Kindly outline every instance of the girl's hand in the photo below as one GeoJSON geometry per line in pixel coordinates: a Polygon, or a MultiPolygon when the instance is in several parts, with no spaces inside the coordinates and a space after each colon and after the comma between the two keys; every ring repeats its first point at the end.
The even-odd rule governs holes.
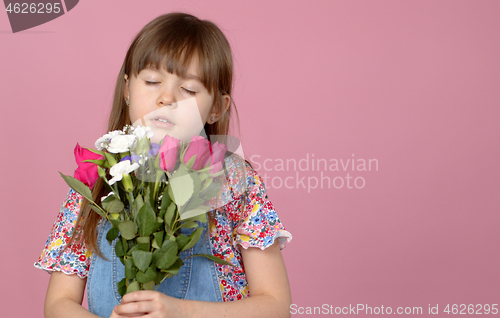
{"type": "Polygon", "coordinates": [[[119,315],[114,311],[113,311],[109,318],[121,318],[128,317],[126,318],[131,317],[141,317],[144,315],[137,316],[139,315],[130,316],[126,315],[126,316],[119,315]]]}
{"type": "Polygon", "coordinates": [[[176,317],[185,317],[182,313],[182,300],[168,296],[160,292],[147,290],[149,291],[137,291],[124,295],[120,305],[116,306],[110,318],[127,317],[141,317],[145,316],[153,318],[176,317]]]}

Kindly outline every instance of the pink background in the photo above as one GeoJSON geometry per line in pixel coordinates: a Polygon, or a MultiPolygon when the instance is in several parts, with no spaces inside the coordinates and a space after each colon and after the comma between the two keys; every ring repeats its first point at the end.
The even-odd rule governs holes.
{"type": "Polygon", "coordinates": [[[234,98],[239,109],[245,154],[263,167],[258,171],[268,177],[268,193],[285,225],[295,238],[284,252],[294,302],[298,307],[366,305],[374,307],[422,306],[425,316],[429,306],[439,305],[440,314],[447,304],[500,304],[500,186],[500,91],[500,3],[496,1],[251,1],[111,1],[83,0],[67,15],[29,30],[12,35],[5,10],[0,12],[0,104],[5,115],[1,127],[1,183],[2,221],[0,225],[1,254],[0,271],[2,317],[42,317],[44,297],[49,275],[32,267],[41,251],[68,188],[56,171],[71,174],[76,167],[72,153],[76,142],[89,147],[104,131],[114,83],[129,43],[142,26],[160,14],[181,9],[219,24],[233,46],[236,72],[234,98]],[[322,171],[327,178],[363,177],[364,188],[304,188],[295,178],[320,178],[321,171],[277,171],[276,161],[312,157],[316,159],[378,159],[378,171],[322,171]],[[278,185],[288,177],[289,189],[278,185]],[[264,159],[270,159],[266,169],[262,165],[264,159]]]}

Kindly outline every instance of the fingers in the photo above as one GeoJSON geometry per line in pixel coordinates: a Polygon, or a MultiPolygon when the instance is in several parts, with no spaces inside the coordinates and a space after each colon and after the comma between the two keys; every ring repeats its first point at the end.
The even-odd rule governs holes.
{"type": "Polygon", "coordinates": [[[133,317],[142,317],[145,315],[141,314],[128,314],[120,315],[113,310],[113,311],[109,318],[121,318],[128,317],[126,318],[133,317]]]}
{"type": "Polygon", "coordinates": [[[177,312],[179,310],[176,306],[176,299],[156,291],[137,291],[124,295],[120,305],[115,306],[114,311],[118,317],[166,317],[167,313],[177,312]]]}
{"type": "Polygon", "coordinates": [[[154,291],[147,290],[143,290],[141,291],[137,291],[124,295],[122,298],[121,304],[131,303],[132,302],[145,301],[149,301],[154,300],[157,296],[158,298],[158,292],[154,291]]]}
{"type": "Polygon", "coordinates": [[[125,304],[118,305],[114,307],[113,313],[120,317],[140,317],[145,315],[155,310],[152,302],[148,301],[140,301],[138,302],[133,302],[125,304]]]}

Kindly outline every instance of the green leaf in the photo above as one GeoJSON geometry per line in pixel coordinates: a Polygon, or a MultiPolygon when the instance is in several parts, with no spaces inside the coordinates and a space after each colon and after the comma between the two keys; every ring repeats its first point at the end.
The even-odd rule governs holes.
{"type": "Polygon", "coordinates": [[[118,225],[124,221],[117,219],[111,219],[109,220],[110,222],[113,226],[114,227],[118,228],[118,225]]]}
{"type": "Polygon", "coordinates": [[[177,170],[175,174],[169,181],[169,186],[171,187],[174,198],[174,200],[178,206],[184,205],[193,195],[194,188],[193,177],[189,173],[184,165],[181,164],[177,170]]]}
{"type": "Polygon", "coordinates": [[[86,149],[94,153],[98,154],[102,156],[104,156],[104,152],[96,149],[89,148],[83,147],[86,149]]]}
{"type": "MultiPolygon", "coordinates": [[[[105,179],[106,177],[106,173],[104,169],[102,167],[98,166],[97,168],[99,177],[104,178],[102,179],[107,180],[105,179]]],[[[108,166],[107,168],[109,168],[108,166]]],[[[107,181],[106,182],[107,184],[107,181]]]]}
{"type": "Polygon", "coordinates": [[[130,285],[126,288],[126,292],[127,294],[132,292],[140,290],[140,286],[138,281],[133,281],[133,282],[129,284],[130,285]]]}
{"type": "Polygon", "coordinates": [[[124,210],[124,204],[118,199],[114,196],[112,195],[105,199],[102,203],[102,207],[110,214],[114,213],[118,213],[124,210]]]}
{"type": "Polygon", "coordinates": [[[210,200],[217,197],[222,188],[223,184],[221,182],[217,182],[213,181],[210,185],[199,193],[199,197],[206,200],[210,200]]]}
{"type": "Polygon", "coordinates": [[[177,207],[175,203],[173,202],[171,202],[165,214],[164,218],[166,225],[171,226],[172,226],[174,221],[175,221],[175,214],[177,207]]]}
{"type": "Polygon", "coordinates": [[[165,272],[170,274],[173,275],[177,275],[181,267],[184,263],[180,258],[177,258],[177,259],[172,266],[169,267],[165,272]]]}
{"type": "Polygon", "coordinates": [[[171,203],[172,201],[169,195],[168,194],[168,187],[165,187],[165,188],[162,195],[161,203],[161,207],[159,215],[159,217],[163,218],[167,209],[171,203]]]}
{"type": "MultiPolygon", "coordinates": [[[[175,200],[174,194],[173,193],[172,188],[169,183],[166,188],[167,188],[167,191],[170,198],[172,202],[176,203],[175,200]]],[[[169,176],[169,180],[171,179],[170,174],[168,174],[168,171],[167,173],[169,176]]]]}
{"type": "Polygon", "coordinates": [[[127,240],[122,236],[121,235],[120,240],[121,240],[124,252],[124,253],[128,253],[127,252],[129,248],[129,242],[127,242],[127,240]]]}
{"type": "Polygon", "coordinates": [[[130,257],[125,256],[124,260],[125,270],[125,277],[128,279],[133,279],[136,277],[137,269],[134,265],[134,262],[132,258],[130,257]]]}
{"type": "Polygon", "coordinates": [[[156,232],[152,235],[154,235],[154,239],[152,245],[154,248],[159,249],[163,242],[164,233],[166,233],[163,231],[159,231],[161,232],[156,232]]]}
{"type": "Polygon", "coordinates": [[[150,249],[150,237],[148,236],[144,237],[137,237],[136,239],[138,248],[144,251],[149,251],[150,249]]]}
{"type": "Polygon", "coordinates": [[[161,248],[157,250],[153,253],[154,262],[157,268],[162,269],[166,269],[174,263],[178,257],[178,246],[176,242],[169,240],[165,240],[163,243],[161,248]]]}
{"type": "Polygon", "coordinates": [[[212,255],[204,254],[195,254],[188,257],[205,257],[219,264],[224,265],[234,266],[233,264],[226,261],[218,257],[212,255]]]}
{"type": "Polygon", "coordinates": [[[146,237],[137,237],[137,243],[144,244],[149,244],[150,242],[150,237],[148,236],[144,236],[146,237]]]}
{"type": "Polygon", "coordinates": [[[90,162],[102,167],[104,165],[105,161],[105,160],[102,159],[100,160],[86,159],[88,160],[82,160],[82,162],[90,162]]]}
{"type": "Polygon", "coordinates": [[[136,224],[132,221],[128,220],[129,221],[125,221],[118,224],[118,228],[123,238],[130,240],[134,238],[136,236],[137,232],[137,228],[136,224]]]}
{"type": "Polygon", "coordinates": [[[123,297],[125,295],[126,291],[126,278],[124,278],[118,282],[117,285],[119,294],[123,297]]]}
{"type": "Polygon", "coordinates": [[[59,172],[61,176],[70,187],[74,190],[80,194],[90,202],[96,204],[93,200],[92,194],[91,191],[84,183],[77,179],[73,177],[65,175],[60,172],[59,172]]]}
{"type": "MultiPolygon", "coordinates": [[[[126,256],[132,256],[132,253],[137,250],[139,250],[137,246],[138,245],[136,245],[132,247],[126,252],[126,256]]],[[[128,242],[135,242],[132,240],[130,241],[128,242]]]]}
{"type": "Polygon", "coordinates": [[[101,209],[92,203],[90,203],[89,206],[90,208],[102,217],[102,218],[107,219],[108,217],[101,209]]]}
{"type": "Polygon", "coordinates": [[[200,189],[200,193],[201,192],[208,188],[211,184],[213,180],[213,178],[208,178],[208,180],[207,178],[203,184],[202,188],[200,189]]]}
{"type": "Polygon", "coordinates": [[[156,272],[152,267],[148,267],[146,271],[144,273],[140,271],[138,273],[137,271],[136,277],[137,281],[141,283],[147,283],[154,280],[156,277],[156,272]]]}
{"type": "Polygon", "coordinates": [[[187,221],[189,222],[184,222],[181,224],[181,228],[194,228],[198,226],[198,224],[194,221],[187,221]]]}
{"type": "Polygon", "coordinates": [[[101,203],[110,202],[116,199],[117,198],[113,195],[109,195],[109,192],[108,195],[104,200],[101,200],[101,203]]]}
{"type": "Polygon", "coordinates": [[[184,222],[193,221],[197,221],[205,223],[207,222],[207,213],[203,213],[193,217],[183,220],[184,222]]]}
{"type": "Polygon", "coordinates": [[[138,140],[136,144],[135,153],[141,155],[146,155],[148,152],[150,148],[150,142],[148,138],[142,138],[138,140]]]}
{"type": "Polygon", "coordinates": [[[196,156],[196,154],[194,155],[190,158],[186,164],[186,166],[190,168],[191,170],[195,162],[197,154],[196,156]]]}
{"type": "Polygon", "coordinates": [[[179,249],[182,250],[183,247],[189,242],[190,238],[187,236],[183,234],[179,234],[176,239],[177,244],[179,249]]]}
{"type": "Polygon", "coordinates": [[[156,271],[156,276],[155,280],[156,284],[161,284],[161,283],[163,280],[167,275],[167,273],[165,272],[160,271],[156,271]]]}
{"type": "MultiPolygon", "coordinates": [[[[151,204],[153,193],[155,191],[151,191],[151,187],[153,186],[153,183],[149,183],[148,182],[149,186],[145,186],[144,199],[144,204],[147,201],[149,201],[151,206],[151,204]]],[[[140,211],[139,209],[138,211],[140,211]]]]}
{"type": "Polygon", "coordinates": [[[120,258],[124,256],[125,255],[125,251],[122,242],[122,240],[118,240],[116,243],[115,248],[115,252],[116,256],[120,258]]]}
{"type": "Polygon", "coordinates": [[[159,224],[156,220],[156,215],[148,200],[146,202],[143,206],[139,212],[137,217],[137,221],[139,228],[139,232],[140,236],[149,236],[159,228],[159,224]]]}
{"type": "Polygon", "coordinates": [[[206,206],[200,206],[200,207],[187,211],[181,214],[180,219],[183,220],[184,220],[206,213],[210,208],[206,206]]]}
{"type": "Polygon", "coordinates": [[[188,202],[182,209],[180,213],[182,215],[184,212],[201,207],[206,201],[206,200],[197,196],[193,196],[188,202]]]}
{"type": "Polygon", "coordinates": [[[111,166],[113,166],[118,163],[117,162],[113,155],[107,152],[105,152],[104,155],[106,159],[110,165],[111,166]]]}
{"type": "Polygon", "coordinates": [[[189,236],[189,240],[187,244],[180,250],[180,252],[184,251],[194,246],[198,241],[201,236],[202,232],[203,232],[203,228],[199,227],[189,236]]]}
{"type": "Polygon", "coordinates": [[[151,263],[153,255],[153,253],[140,250],[135,250],[132,252],[132,256],[134,261],[135,266],[140,270],[144,272],[145,272],[151,263]]]}
{"type": "Polygon", "coordinates": [[[117,228],[113,227],[109,229],[107,233],[106,238],[108,241],[110,245],[114,239],[118,237],[119,232],[117,228]]]}
{"type": "MultiPolygon", "coordinates": [[[[141,194],[138,194],[134,201],[135,207],[135,212],[140,211],[144,204],[144,202],[143,198],[141,194]]],[[[134,215],[134,219],[136,216],[137,215],[134,215]]]]}
{"type": "Polygon", "coordinates": [[[155,280],[151,281],[150,281],[146,283],[143,283],[143,290],[154,290],[156,283],[155,285],[155,280]]]}
{"type": "Polygon", "coordinates": [[[194,198],[197,197],[201,189],[201,183],[202,183],[198,172],[192,172],[194,173],[190,173],[190,175],[193,180],[193,193],[192,197],[194,198]]]}
{"type": "MultiPolygon", "coordinates": [[[[206,171],[202,172],[199,172],[200,181],[203,181],[207,179],[209,175],[210,174],[206,171]]],[[[211,177],[210,179],[212,179],[211,177]]]]}

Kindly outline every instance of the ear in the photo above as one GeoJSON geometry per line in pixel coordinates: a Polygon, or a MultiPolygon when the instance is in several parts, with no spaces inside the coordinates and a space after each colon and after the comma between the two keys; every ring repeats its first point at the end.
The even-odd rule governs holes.
{"type": "Polygon", "coordinates": [[[223,116],[225,112],[229,109],[231,101],[231,97],[227,94],[223,94],[221,98],[221,100],[220,105],[215,105],[217,106],[213,108],[211,113],[207,122],[210,124],[212,124],[216,122],[223,116]]]}
{"type": "Polygon", "coordinates": [[[126,74],[124,74],[125,85],[124,86],[124,96],[125,100],[129,99],[129,84],[128,75],[126,74]]]}

